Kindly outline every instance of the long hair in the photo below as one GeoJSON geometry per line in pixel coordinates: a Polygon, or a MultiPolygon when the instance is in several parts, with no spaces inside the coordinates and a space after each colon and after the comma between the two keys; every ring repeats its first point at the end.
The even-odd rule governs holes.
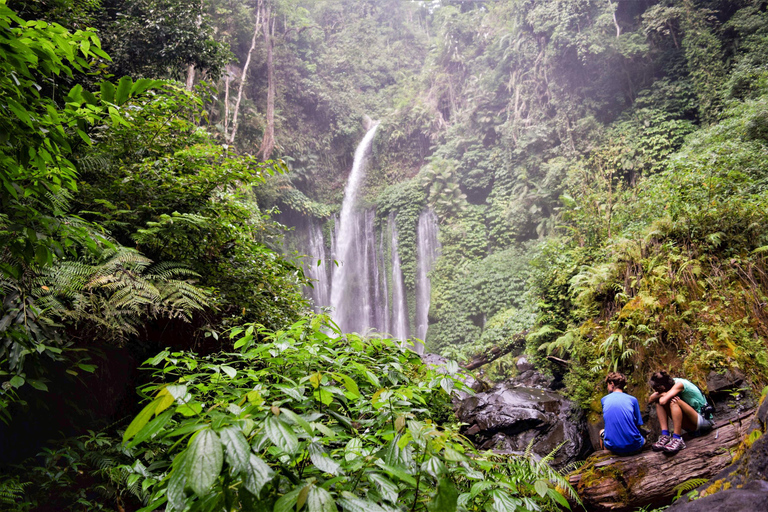
{"type": "Polygon", "coordinates": [[[661,370],[653,373],[650,379],[649,384],[652,389],[656,390],[657,388],[662,389],[665,391],[669,391],[673,387],[675,383],[674,379],[670,376],[668,372],[664,370],[661,370]]]}

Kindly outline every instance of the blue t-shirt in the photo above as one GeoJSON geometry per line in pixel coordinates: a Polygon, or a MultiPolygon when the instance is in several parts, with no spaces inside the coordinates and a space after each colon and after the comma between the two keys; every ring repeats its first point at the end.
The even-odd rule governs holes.
{"type": "Polygon", "coordinates": [[[620,454],[630,453],[638,450],[644,445],[644,439],[637,427],[643,424],[637,399],[632,396],[622,392],[613,392],[602,398],[603,415],[605,426],[605,436],[604,443],[606,448],[615,453],[620,454]]]}

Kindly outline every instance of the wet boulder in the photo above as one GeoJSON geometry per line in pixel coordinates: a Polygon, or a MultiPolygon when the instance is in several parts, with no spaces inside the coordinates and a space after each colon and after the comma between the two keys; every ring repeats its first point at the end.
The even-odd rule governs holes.
{"type": "Polygon", "coordinates": [[[584,456],[592,448],[587,438],[584,417],[578,407],[557,393],[551,391],[517,386],[508,381],[491,389],[463,399],[457,408],[456,415],[466,426],[463,432],[481,449],[491,449],[503,453],[524,452],[532,441],[532,451],[542,458],[563,443],[553,460],[554,467],[561,467],[584,456]]]}

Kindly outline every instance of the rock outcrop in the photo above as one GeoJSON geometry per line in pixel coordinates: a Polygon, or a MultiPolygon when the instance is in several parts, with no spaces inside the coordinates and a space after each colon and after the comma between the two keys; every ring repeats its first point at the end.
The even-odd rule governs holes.
{"type": "Polygon", "coordinates": [[[585,436],[585,426],[583,416],[578,407],[554,392],[548,390],[522,387],[507,381],[487,391],[463,399],[457,408],[456,415],[460,420],[468,425],[463,432],[481,449],[490,449],[502,453],[523,453],[532,441],[532,452],[543,457],[561,445],[553,460],[553,466],[561,467],[584,456],[591,448],[585,436]]]}
{"type": "Polygon", "coordinates": [[[749,512],[768,509],[768,434],[768,399],[764,399],[749,425],[742,441],[735,451],[733,463],[714,476],[711,480],[696,490],[695,499],[691,499],[687,496],[679,500],[668,509],[673,512],[702,512],[706,511],[731,512],[749,512]]]}

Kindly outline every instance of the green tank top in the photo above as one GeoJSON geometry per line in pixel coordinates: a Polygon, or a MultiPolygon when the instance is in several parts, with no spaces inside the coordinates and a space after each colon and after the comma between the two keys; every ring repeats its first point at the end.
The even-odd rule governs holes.
{"type": "Polygon", "coordinates": [[[702,410],[706,405],[706,400],[702,393],[698,388],[698,387],[686,379],[678,378],[674,378],[675,383],[681,382],[683,385],[683,389],[679,394],[680,398],[694,408],[700,414],[702,410]]]}

